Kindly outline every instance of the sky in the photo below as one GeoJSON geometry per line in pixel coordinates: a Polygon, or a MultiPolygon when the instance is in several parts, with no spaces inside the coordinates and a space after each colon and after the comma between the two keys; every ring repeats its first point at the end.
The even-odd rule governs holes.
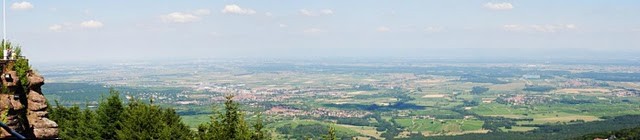
{"type": "Polygon", "coordinates": [[[625,56],[633,57],[640,52],[640,0],[617,0],[613,1],[593,0],[404,0],[249,0],[242,1],[226,0],[183,0],[179,1],[159,0],[94,0],[88,1],[66,0],[7,0],[7,38],[14,43],[20,44],[30,61],[39,63],[60,62],[78,62],[194,58],[232,58],[241,57],[260,58],[287,57],[296,58],[319,57],[413,57],[421,58],[452,57],[555,57],[566,56],[603,58],[625,56]]]}

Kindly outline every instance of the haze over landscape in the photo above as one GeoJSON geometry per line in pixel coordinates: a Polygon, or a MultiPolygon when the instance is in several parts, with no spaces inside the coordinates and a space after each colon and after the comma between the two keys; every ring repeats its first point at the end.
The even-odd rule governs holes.
{"type": "Polygon", "coordinates": [[[414,140],[505,139],[530,140],[549,139],[619,140],[640,138],[640,12],[640,0],[603,1],[593,0],[479,0],[457,1],[448,0],[374,1],[367,0],[277,1],[271,0],[173,1],[163,0],[57,1],[9,0],[6,6],[7,41],[2,42],[0,66],[0,122],[9,126],[0,130],[1,138],[115,139],[267,140],[272,139],[303,140],[370,140],[387,139],[414,140]]]}
{"type": "Polygon", "coordinates": [[[551,0],[529,1],[487,1],[483,0],[465,1],[262,1],[115,1],[98,1],[84,2],[59,0],[55,1],[10,1],[7,15],[8,39],[25,46],[25,54],[32,56],[34,63],[47,62],[102,61],[171,58],[181,58],[290,57],[294,58],[315,57],[445,57],[449,58],[482,56],[501,57],[593,57],[606,58],[610,57],[637,58],[632,54],[640,52],[640,13],[639,2],[634,0],[610,1],[582,1],[578,0],[556,1],[551,0]]]}

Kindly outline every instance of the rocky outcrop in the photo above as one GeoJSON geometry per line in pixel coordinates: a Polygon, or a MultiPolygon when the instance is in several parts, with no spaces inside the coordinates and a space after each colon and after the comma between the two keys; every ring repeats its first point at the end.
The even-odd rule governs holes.
{"type": "Polygon", "coordinates": [[[28,105],[27,116],[30,126],[33,130],[33,133],[36,138],[58,138],[58,126],[55,122],[48,119],[47,116],[48,113],[47,110],[46,98],[42,94],[41,87],[44,83],[44,78],[41,76],[33,72],[28,72],[27,76],[29,80],[29,86],[28,84],[29,91],[27,99],[28,99],[28,105]]]}
{"type": "MultiPolygon", "coordinates": [[[[48,116],[46,99],[42,93],[41,87],[44,83],[44,78],[32,71],[27,71],[26,74],[28,82],[23,86],[16,71],[12,71],[13,61],[9,60],[0,60],[0,66],[2,66],[2,71],[0,74],[2,83],[2,87],[0,91],[0,120],[12,129],[26,137],[31,139],[35,138],[40,139],[50,139],[58,137],[58,126],[54,121],[47,119],[48,116]]],[[[3,129],[0,132],[0,139],[15,137],[3,129]]]]}

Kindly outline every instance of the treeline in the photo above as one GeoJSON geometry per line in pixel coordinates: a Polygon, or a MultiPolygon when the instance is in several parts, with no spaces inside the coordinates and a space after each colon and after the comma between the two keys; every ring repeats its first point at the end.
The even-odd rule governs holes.
{"type": "Polygon", "coordinates": [[[284,134],[286,139],[298,139],[302,140],[319,139],[332,139],[330,138],[337,139],[351,139],[357,135],[350,134],[343,132],[335,130],[335,127],[321,124],[300,124],[296,125],[292,124],[288,124],[283,126],[276,129],[279,133],[284,134]]]}
{"type": "Polygon", "coordinates": [[[377,128],[376,126],[376,131],[384,131],[380,136],[386,139],[390,140],[392,139],[402,132],[402,126],[393,119],[392,119],[389,121],[386,120],[381,117],[379,113],[378,115],[377,113],[371,116],[378,122],[377,128]]]}
{"type": "Polygon", "coordinates": [[[335,117],[336,123],[339,124],[343,124],[359,126],[367,126],[371,125],[367,117],[358,118],[356,117],[347,118],[339,117],[335,117]]]}
{"type": "MultiPolygon", "coordinates": [[[[515,139],[522,140],[557,139],[566,139],[579,138],[585,135],[593,133],[610,131],[623,129],[634,128],[640,126],[640,119],[640,115],[628,115],[626,116],[621,116],[612,118],[602,121],[596,121],[592,122],[568,124],[543,125],[537,126],[540,128],[526,132],[493,132],[485,134],[468,134],[456,136],[442,136],[430,137],[430,139],[441,140],[468,139],[484,140],[495,139],[515,139]]],[[[592,135],[595,136],[602,136],[600,135],[592,135]]]]}
{"type": "Polygon", "coordinates": [[[110,95],[106,100],[102,100],[96,110],[86,109],[80,109],[77,105],[69,108],[62,106],[56,102],[56,106],[49,109],[51,119],[57,122],[59,126],[59,135],[61,139],[189,139],[193,138],[193,134],[186,125],[181,122],[180,117],[173,109],[166,109],[153,105],[144,103],[138,100],[132,100],[125,105],[119,97],[119,92],[114,90],[110,90],[110,95]]]}
{"type": "Polygon", "coordinates": [[[460,79],[461,82],[467,82],[480,83],[484,83],[501,84],[506,84],[510,82],[503,81],[498,79],[494,77],[487,76],[471,75],[462,75],[460,79]]]}
{"type": "MultiPolygon", "coordinates": [[[[43,91],[47,91],[48,98],[54,99],[59,101],[61,105],[66,106],[71,106],[75,104],[81,104],[88,100],[91,101],[96,101],[102,98],[103,93],[108,93],[110,88],[100,84],[78,83],[47,83],[47,86],[43,86],[42,89],[43,91]]],[[[118,91],[125,93],[145,93],[152,92],[161,94],[166,96],[175,94],[179,93],[183,90],[179,88],[145,88],[117,87],[118,91]]],[[[121,97],[125,97],[122,94],[121,97]]]]}
{"type": "Polygon", "coordinates": [[[61,139],[201,139],[205,140],[216,139],[257,140],[270,139],[269,133],[264,130],[264,126],[262,118],[258,115],[256,121],[251,125],[244,120],[245,116],[244,112],[239,110],[239,104],[234,102],[231,96],[226,97],[226,101],[224,104],[224,110],[220,111],[214,110],[210,122],[200,125],[197,132],[190,130],[181,120],[179,115],[172,108],[162,108],[152,103],[145,103],[139,100],[131,100],[125,104],[121,99],[118,91],[111,89],[110,94],[105,100],[101,100],[97,108],[93,110],[87,108],[83,109],[77,106],[69,107],[64,107],[57,103],[55,107],[49,108],[50,118],[58,123],[59,127],[59,135],[61,139]]]}
{"type": "Polygon", "coordinates": [[[603,132],[589,134],[573,139],[580,140],[592,140],[598,138],[610,138],[614,137],[618,140],[635,140],[640,139],[640,127],[635,127],[637,128],[625,129],[613,131],[603,132]]]}
{"type": "Polygon", "coordinates": [[[640,73],[610,73],[590,72],[586,72],[584,73],[577,73],[573,75],[572,76],[572,77],[579,78],[588,78],[598,80],[607,81],[626,82],[636,82],[640,81],[640,73]]]}
{"type": "Polygon", "coordinates": [[[547,92],[557,89],[554,87],[550,86],[534,85],[526,85],[524,89],[522,90],[526,91],[541,92],[547,92]]]}
{"type": "Polygon", "coordinates": [[[485,122],[482,126],[483,129],[489,130],[492,132],[499,132],[503,131],[500,128],[502,127],[510,129],[514,126],[517,125],[516,121],[532,121],[532,119],[519,119],[509,118],[494,116],[482,116],[468,110],[462,109],[465,107],[471,106],[475,106],[479,105],[479,102],[473,100],[469,101],[465,100],[463,104],[461,105],[456,106],[455,109],[451,110],[459,114],[459,116],[473,116],[485,122]]]}
{"type": "Polygon", "coordinates": [[[481,94],[485,92],[489,91],[489,88],[477,86],[473,86],[475,87],[472,87],[472,89],[470,93],[475,94],[481,94]]]}

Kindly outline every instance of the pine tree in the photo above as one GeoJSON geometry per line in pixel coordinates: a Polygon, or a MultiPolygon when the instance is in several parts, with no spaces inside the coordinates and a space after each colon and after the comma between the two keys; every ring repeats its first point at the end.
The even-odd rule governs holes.
{"type": "Polygon", "coordinates": [[[245,140],[250,138],[250,134],[247,126],[245,120],[244,122],[244,117],[243,113],[239,110],[239,104],[234,102],[233,99],[232,101],[233,96],[226,96],[225,107],[225,113],[224,118],[222,118],[223,129],[222,130],[224,134],[223,138],[226,139],[232,139],[245,140]]]}
{"type": "Polygon", "coordinates": [[[124,109],[122,101],[119,96],[119,92],[111,88],[109,91],[110,95],[105,102],[104,100],[100,102],[97,111],[96,109],[98,120],[98,125],[102,128],[100,134],[102,139],[116,139],[116,130],[120,130],[121,128],[122,113],[124,109]]]}
{"type": "Polygon", "coordinates": [[[215,106],[211,108],[213,108],[213,114],[210,118],[210,122],[205,124],[200,124],[198,127],[198,139],[204,140],[215,139],[221,139],[223,136],[222,129],[223,127],[219,119],[219,118],[223,118],[223,114],[217,110],[215,106]]]}
{"type": "Polygon", "coordinates": [[[125,109],[122,115],[121,125],[121,129],[115,130],[118,139],[159,139],[162,137],[160,135],[162,131],[166,126],[162,120],[162,113],[157,107],[144,104],[140,101],[136,100],[131,100],[125,109]]]}
{"type": "Polygon", "coordinates": [[[163,114],[163,120],[166,125],[166,126],[162,131],[161,135],[162,139],[173,139],[171,140],[180,139],[193,139],[193,135],[191,130],[190,130],[188,126],[183,123],[182,122],[180,116],[176,113],[174,109],[168,108],[169,109],[164,109],[163,114]]]}
{"type": "Polygon", "coordinates": [[[57,106],[54,112],[53,110],[50,115],[52,119],[56,121],[59,126],[60,130],[59,131],[59,137],[63,139],[72,139],[76,138],[75,136],[79,135],[78,129],[80,125],[79,121],[81,117],[81,113],[79,107],[75,106],[68,108],[58,105],[60,104],[56,101],[57,106]]]}
{"type": "Polygon", "coordinates": [[[220,112],[214,110],[214,115],[212,115],[210,123],[200,125],[198,129],[199,139],[217,139],[240,140],[247,140],[251,139],[254,133],[249,129],[247,124],[244,119],[244,114],[239,109],[239,104],[232,100],[233,96],[226,96],[225,107],[224,113],[220,112]]]}
{"type": "Polygon", "coordinates": [[[337,140],[337,138],[334,126],[330,126],[329,128],[328,135],[327,135],[323,138],[326,140],[337,140]]]}
{"type": "Polygon", "coordinates": [[[76,105],[68,108],[61,106],[56,100],[56,107],[50,108],[50,118],[55,121],[56,121],[59,127],[59,134],[60,138],[65,139],[100,139],[100,128],[97,124],[97,118],[95,112],[91,110],[87,109],[82,110],[76,105]]]}
{"type": "Polygon", "coordinates": [[[269,136],[265,133],[262,115],[258,114],[254,124],[250,126],[245,120],[245,115],[240,109],[239,104],[232,100],[233,96],[227,96],[224,105],[224,111],[220,111],[214,110],[214,115],[211,116],[211,122],[205,124],[201,124],[198,128],[197,137],[194,137],[192,132],[181,120],[179,116],[174,109],[164,109],[156,105],[144,103],[138,100],[130,100],[128,104],[124,105],[120,99],[118,91],[111,89],[108,97],[100,102],[98,108],[94,111],[88,108],[82,109],[76,105],[69,108],[61,106],[56,100],[56,107],[49,108],[51,120],[58,122],[60,130],[60,138],[67,139],[207,139],[252,140],[260,140],[269,139],[269,136]]]}
{"type": "Polygon", "coordinates": [[[70,108],[63,107],[56,100],[56,108],[49,108],[50,114],[50,118],[58,123],[60,130],[60,138],[65,139],[165,139],[169,140],[180,139],[193,139],[192,131],[182,122],[179,115],[172,108],[164,109],[156,105],[144,103],[138,100],[131,100],[125,107],[119,97],[119,93],[111,88],[110,95],[106,101],[102,101],[96,111],[88,109],[81,110],[77,105],[70,108]]]}
{"type": "Polygon", "coordinates": [[[74,137],[77,137],[75,138],[92,139],[100,139],[100,130],[101,128],[97,125],[96,125],[98,122],[97,118],[97,114],[93,111],[87,108],[85,108],[82,112],[80,116],[81,116],[79,121],[78,119],[79,125],[78,130],[78,135],[74,137]]]}
{"type": "Polygon", "coordinates": [[[262,118],[262,114],[258,114],[257,117],[256,122],[253,126],[254,130],[254,133],[251,138],[253,140],[263,140],[267,139],[267,138],[263,129],[264,127],[262,118]]]}
{"type": "Polygon", "coordinates": [[[118,139],[165,139],[169,140],[178,139],[192,139],[191,131],[185,124],[181,122],[180,116],[172,109],[163,109],[158,106],[144,103],[138,100],[131,100],[128,104],[123,113],[121,123],[122,121],[121,129],[116,131],[118,139]]]}

